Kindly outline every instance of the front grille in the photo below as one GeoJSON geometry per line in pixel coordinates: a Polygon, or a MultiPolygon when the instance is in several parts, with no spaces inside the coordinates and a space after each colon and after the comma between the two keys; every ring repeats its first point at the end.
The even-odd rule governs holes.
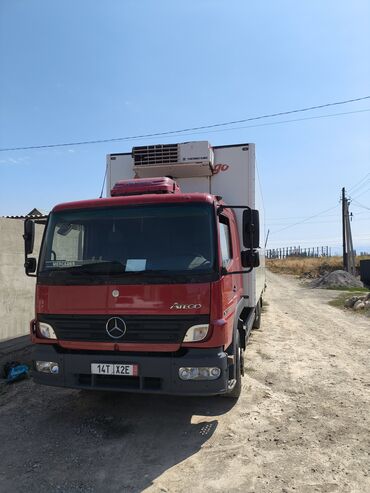
{"type": "Polygon", "coordinates": [[[182,342],[186,332],[191,325],[205,324],[209,323],[209,315],[169,316],[154,316],[148,315],[144,316],[122,315],[49,315],[38,314],[38,320],[49,324],[53,327],[58,339],[72,341],[107,342],[113,342],[122,343],[126,342],[137,343],[178,343],[182,342]],[[115,339],[109,336],[106,330],[106,324],[109,319],[116,316],[120,318],[126,323],[126,333],[120,339],[115,339]]]}
{"type": "Polygon", "coordinates": [[[77,378],[77,382],[79,386],[96,388],[107,389],[134,390],[149,390],[151,391],[160,390],[162,386],[162,381],[160,378],[152,377],[132,377],[118,376],[100,375],[80,374],[76,376],[77,378]]]}
{"type": "Polygon", "coordinates": [[[147,165],[178,164],[178,144],[167,144],[165,145],[161,145],[143,146],[133,147],[132,151],[132,155],[134,160],[134,166],[147,165]]]}

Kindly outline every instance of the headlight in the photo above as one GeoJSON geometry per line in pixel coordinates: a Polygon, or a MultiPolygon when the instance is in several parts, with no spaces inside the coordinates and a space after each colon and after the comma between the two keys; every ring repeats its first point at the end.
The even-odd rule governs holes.
{"type": "Polygon", "coordinates": [[[48,324],[44,322],[38,322],[38,331],[41,337],[47,338],[50,339],[57,339],[57,337],[54,330],[51,325],[48,324]]]}
{"type": "Polygon", "coordinates": [[[35,361],[35,366],[37,371],[40,372],[46,373],[57,374],[59,373],[59,367],[58,363],[54,362],[44,361],[35,361]]]}
{"type": "Polygon", "coordinates": [[[209,326],[208,324],[203,324],[201,325],[195,325],[189,328],[187,331],[183,340],[183,342],[193,342],[200,341],[206,338],[207,334],[208,334],[209,326]]]}
{"type": "Polygon", "coordinates": [[[180,367],[179,370],[179,376],[181,380],[216,380],[221,374],[221,369],[217,367],[180,367]]]}

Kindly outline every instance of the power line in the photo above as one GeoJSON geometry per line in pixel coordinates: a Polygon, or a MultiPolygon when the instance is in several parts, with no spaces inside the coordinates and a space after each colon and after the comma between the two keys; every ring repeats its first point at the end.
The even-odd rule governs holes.
{"type": "MultiPolygon", "coordinates": [[[[282,217],[272,218],[266,219],[268,222],[286,220],[297,219],[307,219],[307,216],[291,216],[289,217],[282,217]]],[[[325,214],[320,217],[333,217],[338,215],[336,214],[325,214]]]]}
{"type": "MultiPolygon", "coordinates": [[[[370,109],[363,109],[361,110],[357,110],[345,112],[339,112],[323,115],[292,119],[286,120],[282,120],[271,122],[252,125],[246,125],[234,127],[218,129],[205,131],[193,132],[177,134],[177,135],[186,136],[215,133],[250,128],[255,128],[267,126],[272,126],[289,123],[293,123],[303,121],[318,119],[347,115],[359,113],[369,112],[370,109]]],[[[152,139],[154,138],[150,137],[145,140],[152,139]]]]}
{"type": "MultiPolygon", "coordinates": [[[[351,193],[349,196],[350,200],[351,199],[354,197],[360,196],[359,195],[359,193],[360,191],[362,195],[362,190],[364,187],[368,187],[370,184],[370,177],[369,179],[365,181],[353,191],[351,193]]],[[[364,191],[366,191],[365,189],[364,191]]]]}
{"type": "Polygon", "coordinates": [[[353,192],[357,189],[359,189],[363,187],[370,179],[370,172],[369,172],[358,182],[355,185],[348,189],[348,192],[353,192]]]}
{"type": "MultiPolygon", "coordinates": [[[[367,210],[370,210],[370,207],[365,206],[359,202],[355,199],[352,199],[352,200],[357,207],[359,207],[363,208],[367,210]]],[[[360,213],[355,213],[358,214],[360,213]]]]}
{"type": "MultiPolygon", "coordinates": [[[[321,237],[317,238],[310,238],[309,240],[303,239],[294,239],[284,240],[284,243],[288,244],[303,245],[307,245],[320,242],[320,243],[336,247],[341,248],[341,238],[337,237],[333,238],[326,238],[321,237]]],[[[370,235],[355,235],[352,240],[359,241],[370,240],[370,235]]],[[[279,245],[280,247],[281,243],[277,240],[273,240],[272,244],[279,245]]],[[[271,250],[274,247],[270,247],[271,250]]]]}
{"type": "MultiPolygon", "coordinates": [[[[287,221],[293,219],[307,219],[307,216],[293,216],[289,217],[285,217],[277,218],[266,219],[266,222],[271,223],[271,222],[280,221],[287,221]]],[[[321,218],[326,218],[339,217],[337,213],[333,213],[335,214],[323,214],[322,213],[321,218]]],[[[367,214],[367,212],[365,211],[355,211],[354,214],[359,215],[363,214],[367,214]]],[[[287,224],[285,225],[291,224],[293,224],[289,222],[287,223],[282,222],[274,225],[282,225],[287,224]]],[[[354,207],[358,207],[360,206],[356,206],[356,201],[353,201],[354,207]]],[[[370,209],[365,206],[361,205],[360,207],[362,207],[370,210],[370,209]]]]}
{"type": "MultiPolygon", "coordinates": [[[[306,225],[319,224],[336,224],[340,223],[341,219],[338,215],[338,218],[335,220],[314,221],[310,222],[309,221],[305,223],[306,225]]],[[[356,217],[358,213],[357,212],[355,217],[355,212],[352,217],[352,215],[351,214],[351,218],[353,217],[354,222],[363,221],[369,221],[370,217],[370,215],[363,217],[358,218],[356,217]]],[[[273,225],[275,226],[284,225],[284,223],[277,223],[273,225]]]]}
{"type": "Polygon", "coordinates": [[[212,124],[182,129],[131,136],[120,137],[116,138],[100,139],[63,143],[39,145],[2,148],[1,147],[0,152],[11,151],[26,150],[61,147],[83,145],[103,143],[131,140],[154,137],[173,135],[188,132],[203,130],[249,122],[263,119],[292,114],[310,111],[329,107],[342,105],[370,99],[370,95],[362,97],[356,98],[313,106],[263,115],[231,121],[212,124]]]}
{"type": "MultiPolygon", "coordinates": [[[[325,213],[335,209],[339,206],[337,205],[333,207],[332,207],[314,215],[304,218],[300,221],[294,222],[296,223],[289,224],[278,230],[270,232],[272,233],[270,234],[276,234],[290,228],[297,226],[301,224],[306,223],[310,220],[320,216],[325,217],[330,217],[331,215],[325,214],[325,213]]],[[[366,207],[361,204],[356,200],[352,199],[357,205],[366,209],[370,210],[370,208],[366,207]]],[[[335,221],[323,221],[325,222],[320,222],[322,223],[337,222],[335,221]]],[[[366,192],[368,190],[364,190],[366,191],[360,194],[361,195],[366,192]]],[[[361,220],[366,220],[366,218],[361,218],[361,220]]],[[[316,224],[316,222],[312,223],[307,223],[310,224],[316,224]]],[[[274,218],[276,219],[274,220],[279,220],[279,218],[274,218]]],[[[276,227],[279,224],[275,224],[276,227]]],[[[269,223],[268,219],[266,222],[269,223]]],[[[358,214],[362,214],[360,213],[355,213],[358,214]]],[[[285,218],[288,219],[290,218],[285,218]]]]}
{"type": "Polygon", "coordinates": [[[293,227],[304,223],[323,214],[332,210],[333,210],[338,207],[339,204],[335,205],[335,206],[320,212],[314,215],[310,216],[303,220],[290,225],[288,225],[278,230],[271,233],[272,234],[276,234],[280,232],[293,227]]]}
{"type": "Polygon", "coordinates": [[[370,191],[370,188],[367,189],[358,194],[353,197],[351,197],[352,200],[357,198],[363,195],[367,192],[370,191]]]}
{"type": "MultiPolygon", "coordinates": [[[[367,214],[369,213],[365,210],[366,211],[360,211],[360,212],[356,210],[356,211],[352,213],[353,215],[353,217],[357,217],[359,215],[363,214],[367,214]]],[[[354,203],[352,201],[351,204],[354,207],[360,207],[354,203]]],[[[370,208],[369,208],[365,206],[359,206],[361,207],[365,209],[370,210],[370,208]]]]}

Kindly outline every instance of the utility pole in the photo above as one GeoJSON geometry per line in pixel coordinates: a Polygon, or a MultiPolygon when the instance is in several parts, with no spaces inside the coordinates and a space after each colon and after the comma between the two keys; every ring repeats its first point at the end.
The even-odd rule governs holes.
{"type": "Polygon", "coordinates": [[[345,189],[343,186],[342,191],[342,232],[343,254],[343,270],[348,271],[348,258],[346,240],[346,220],[345,222],[346,214],[346,210],[347,200],[345,194],[345,189]]]}
{"type": "Polygon", "coordinates": [[[342,223],[343,245],[343,269],[353,275],[357,274],[356,273],[355,268],[355,257],[353,247],[352,235],[351,230],[349,208],[349,201],[345,194],[345,189],[343,186],[342,191],[342,223]]]}

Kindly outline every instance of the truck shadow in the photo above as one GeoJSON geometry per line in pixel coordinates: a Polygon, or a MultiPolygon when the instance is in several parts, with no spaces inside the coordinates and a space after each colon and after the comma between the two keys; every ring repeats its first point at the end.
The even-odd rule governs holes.
{"type": "Polygon", "coordinates": [[[212,436],[218,425],[218,417],[233,408],[234,400],[217,397],[182,397],[83,391],[68,391],[68,399],[59,399],[59,405],[54,413],[48,414],[45,425],[49,430],[54,429],[55,439],[62,440],[58,455],[56,471],[51,468],[51,484],[58,483],[63,476],[68,477],[70,483],[65,484],[66,489],[77,482],[84,488],[78,491],[140,492],[152,484],[155,479],[174,466],[193,456],[212,436]]]}

